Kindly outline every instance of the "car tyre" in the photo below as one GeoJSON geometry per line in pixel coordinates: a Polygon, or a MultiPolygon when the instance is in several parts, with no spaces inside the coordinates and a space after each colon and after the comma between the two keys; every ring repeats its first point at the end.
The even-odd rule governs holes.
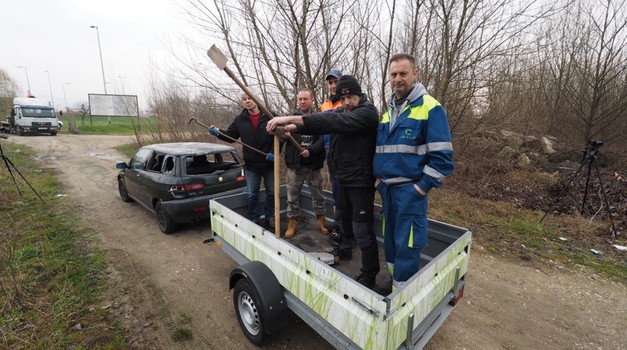
{"type": "Polygon", "coordinates": [[[118,187],[120,198],[125,202],[132,202],[133,200],[129,195],[123,179],[119,179],[118,182],[118,187]]]}
{"type": "Polygon", "coordinates": [[[243,278],[236,282],[233,292],[234,307],[239,324],[246,337],[254,344],[261,347],[267,339],[264,328],[265,322],[262,311],[263,309],[257,291],[247,278],[243,278]]]}
{"type": "Polygon", "coordinates": [[[162,232],[168,234],[172,233],[177,229],[175,224],[167,213],[160,200],[155,206],[155,210],[159,227],[162,232]]]}

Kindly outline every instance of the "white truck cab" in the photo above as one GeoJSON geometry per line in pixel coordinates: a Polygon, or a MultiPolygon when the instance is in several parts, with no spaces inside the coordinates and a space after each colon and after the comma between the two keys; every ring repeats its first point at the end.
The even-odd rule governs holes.
{"type": "Polygon", "coordinates": [[[13,99],[13,106],[11,109],[10,116],[7,121],[8,127],[11,132],[21,135],[32,133],[48,133],[53,136],[57,134],[60,128],[60,124],[54,109],[46,100],[32,97],[17,97],[13,99]]]}

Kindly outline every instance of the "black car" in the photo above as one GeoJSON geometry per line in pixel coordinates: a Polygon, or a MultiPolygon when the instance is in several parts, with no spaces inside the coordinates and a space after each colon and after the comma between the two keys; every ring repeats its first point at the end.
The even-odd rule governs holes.
{"type": "Polygon", "coordinates": [[[117,163],[116,167],[121,170],[118,176],[118,188],[121,199],[126,202],[136,201],[151,212],[156,214],[160,230],[165,233],[175,232],[177,224],[195,222],[209,218],[209,199],[229,190],[245,187],[245,179],[243,172],[241,159],[236,149],[230,146],[211,143],[181,142],[156,144],[141,147],[128,163],[117,163]]]}

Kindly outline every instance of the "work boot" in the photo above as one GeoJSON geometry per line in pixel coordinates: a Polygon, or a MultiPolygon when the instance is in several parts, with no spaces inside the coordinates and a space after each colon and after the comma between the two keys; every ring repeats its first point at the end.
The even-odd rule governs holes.
{"type": "Polygon", "coordinates": [[[325,226],[326,222],[325,217],[324,215],[318,215],[317,218],[317,223],[319,227],[322,234],[327,235],[329,234],[329,232],[325,226]]]}
{"type": "Polygon", "coordinates": [[[376,280],[373,278],[365,276],[365,275],[360,273],[355,279],[357,282],[372,290],[374,290],[376,286],[376,280]]]}
{"type": "Polygon", "coordinates": [[[275,227],[274,218],[272,218],[268,220],[264,220],[263,224],[262,226],[266,229],[270,231],[274,231],[275,227]]]}
{"type": "Polygon", "coordinates": [[[297,229],[297,221],[296,217],[289,218],[289,220],[288,227],[284,235],[284,238],[288,239],[292,238],[295,234],[297,229]]]}
{"type": "Polygon", "coordinates": [[[350,250],[346,251],[339,248],[341,247],[337,247],[333,249],[332,253],[331,253],[334,257],[335,262],[337,263],[341,260],[347,261],[352,259],[352,251],[350,250]]]}
{"type": "Polygon", "coordinates": [[[328,229],[329,237],[329,241],[332,245],[337,247],[341,244],[342,240],[338,225],[328,229]]]}

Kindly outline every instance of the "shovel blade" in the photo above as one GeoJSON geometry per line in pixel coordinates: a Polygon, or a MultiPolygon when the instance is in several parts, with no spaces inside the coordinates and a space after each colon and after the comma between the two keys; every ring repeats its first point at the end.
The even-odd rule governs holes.
{"type": "Polygon", "coordinates": [[[207,52],[207,54],[209,57],[213,62],[219,69],[223,70],[226,68],[228,60],[227,57],[213,44],[207,52]]]}

